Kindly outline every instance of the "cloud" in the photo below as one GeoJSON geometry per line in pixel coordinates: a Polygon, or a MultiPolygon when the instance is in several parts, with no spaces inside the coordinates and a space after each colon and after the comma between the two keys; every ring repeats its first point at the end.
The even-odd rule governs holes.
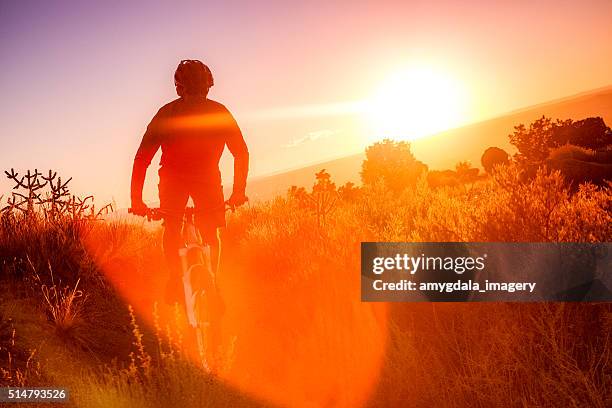
{"type": "Polygon", "coordinates": [[[300,138],[294,139],[290,142],[282,146],[284,147],[289,148],[296,147],[310,141],[315,141],[320,139],[327,138],[340,132],[328,129],[319,130],[310,132],[306,135],[300,138]]]}
{"type": "Polygon", "coordinates": [[[282,120],[300,118],[353,115],[363,113],[367,105],[364,101],[344,101],[346,102],[328,103],[279,107],[271,108],[267,108],[245,113],[240,116],[244,119],[251,120],[282,120]]]}

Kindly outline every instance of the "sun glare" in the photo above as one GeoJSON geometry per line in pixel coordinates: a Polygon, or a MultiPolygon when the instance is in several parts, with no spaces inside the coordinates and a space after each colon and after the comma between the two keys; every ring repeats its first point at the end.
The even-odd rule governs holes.
{"type": "Polygon", "coordinates": [[[465,101],[464,94],[459,83],[446,73],[427,68],[410,68],[398,72],[387,79],[366,103],[366,113],[373,139],[390,138],[401,140],[413,140],[450,128],[457,126],[465,120],[465,101]]]}

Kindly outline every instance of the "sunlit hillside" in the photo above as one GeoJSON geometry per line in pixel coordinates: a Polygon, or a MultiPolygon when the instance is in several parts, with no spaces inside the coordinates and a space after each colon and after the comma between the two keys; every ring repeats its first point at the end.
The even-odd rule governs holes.
{"type": "MultiPolygon", "coordinates": [[[[475,166],[480,166],[480,160],[483,150],[491,146],[502,147],[512,154],[513,150],[508,141],[508,136],[513,130],[514,126],[521,123],[527,124],[542,116],[565,119],[569,118],[577,120],[593,116],[601,116],[606,123],[612,123],[612,87],[604,88],[533,106],[482,122],[444,132],[412,142],[412,150],[417,157],[432,169],[452,168],[457,162],[467,160],[475,166]]],[[[291,185],[310,186],[313,173],[324,168],[334,175],[335,182],[344,183],[348,181],[359,182],[359,171],[364,155],[359,154],[264,177],[256,178],[250,182],[248,192],[251,199],[268,199],[279,193],[284,193],[291,185]]]]}

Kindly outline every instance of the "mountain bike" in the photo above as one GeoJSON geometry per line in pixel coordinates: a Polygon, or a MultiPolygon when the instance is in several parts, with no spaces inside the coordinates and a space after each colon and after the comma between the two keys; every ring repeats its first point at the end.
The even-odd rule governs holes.
{"type": "MultiPolygon", "coordinates": [[[[196,210],[192,207],[186,207],[183,214],[183,222],[182,235],[184,246],[179,249],[179,254],[182,270],[182,278],[185,300],[185,309],[188,323],[195,331],[199,353],[203,366],[210,372],[216,372],[221,343],[221,318],[224,311],[224,305],[216,284],[216,277],[213,273],[210,246],[203,242],[195,222],[196,210]]],[[[159,208],[149,208],[145,216],[148,221],[158,221],[169,215],[176,215],[167,210],[159,208]]],[[[235,209],[225,203],[225,211],[235,209]]]]}

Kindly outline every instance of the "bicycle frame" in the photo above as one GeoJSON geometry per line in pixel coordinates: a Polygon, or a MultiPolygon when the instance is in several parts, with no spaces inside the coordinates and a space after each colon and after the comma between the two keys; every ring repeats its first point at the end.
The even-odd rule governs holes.
{"type": "MultiPolygon", "coordinates": [[[[203,242],[194,220],[197,211],[192,207],[187,207],[182,214],[183,218],[182,236],[185,246],[179,249],[179,255],[183,274],[182,278],[185,298],[185,308],[188,321],[195,331],[202,362],[209,370],[214,371],[217,351],[221,342],[220,316],[223,303],[218,293],[216,285],[216,278],[213,272],[211,261],[211,249],[209,245],[203,242]]],[[[173,215],[169,211],[157,208],[149,209],[146,215],[148,220],[161,220],[164,216],[173,215]]],[[[233,206],[226,209],[234,210],[233,206]]]]}
{"type": "Polygon", "coordinates": [[[185,303],[188,320],[192,327],[197,328],[199,322],[203,324],[211,324],[205,316],[196,316],[200,313],[206,313],[198,302],[198,298],[202,296],[216,295],[216,290],[215,277],[212,270],[210,246],[202,242],[201,238],[194,221],[194,213],[190,212],[186,212],[182,232],[184,242],[186,246],[179,249],[179,257],[181,261],[183,276],[183,283],[185,298],[185,303]]]}
{"type": "MultiPolygon", "coordinates": [[[[185,246],[179,249],[179,254],[182,270],[182,278],[184,290],[186,311],[189,323],[194,328],[198,328],[198,321],[203,322],[197,315],[200,307],[196,298],[210,294],[216,294],[216,282],[212,267],[210,246],[202,241],[201,236],[195,223],[196,208],[190,207],[186,207],[184,211],[175,214],[171,211],[159,208],[152,208],[148,210],[146,216],[149,221],[153,220],[157,221],[162,219],[166,216],[178,216],[182,215],[183,219],[182,234],[183,242],[185,246]]],[[[229,209],[233,210],[232,206],[225,209],[229,209]]]]}

